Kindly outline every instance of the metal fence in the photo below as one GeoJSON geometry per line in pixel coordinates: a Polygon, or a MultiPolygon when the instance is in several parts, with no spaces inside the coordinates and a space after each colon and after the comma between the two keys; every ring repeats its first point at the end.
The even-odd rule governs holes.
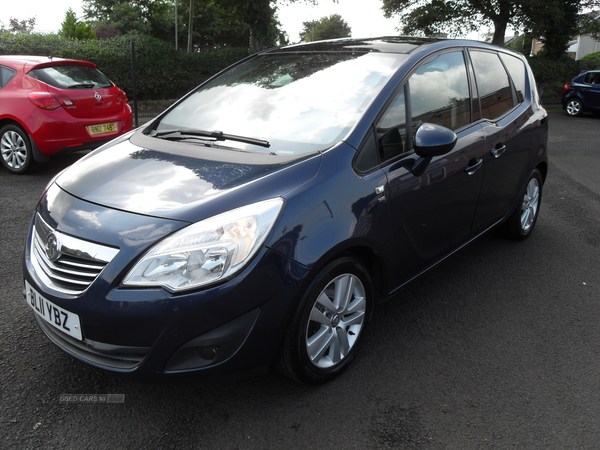
{"type": "Polygon", "coordinates": [[[175,102],[176,98],[172,100],[138,100],[135,102],[131,101],[129,102],[132,109],[137,117],[134,117],[134,126],[140,126],[148,122],[161,113],[175,102]]]}

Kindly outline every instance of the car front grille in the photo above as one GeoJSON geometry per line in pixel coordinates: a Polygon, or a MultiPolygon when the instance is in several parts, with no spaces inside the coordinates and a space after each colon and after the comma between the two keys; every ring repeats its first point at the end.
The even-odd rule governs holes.
{"type": "Polygon", "coordinates": [[[115,257],[119,250],[111,247],[104,246],[70,236],[53,229],[38,215],[36,215],[33,237],[31,247],[31,261],[39,277],[50,287],[60,292],[75,295],[81,295],[99,275],[106,265],[115,257]]]}
{"type": "Polygon", "coordinates": [[[81,341],[57,330],[42,319],[37,314],[33,314],[36,321],[39,327],[54,344],[68,353],[98,366],[108,368],[124,370],[128,370],[136,368],[143,360],[151,348],[145,347],[119,346],[97,342],[85,338],[81,341]]]}

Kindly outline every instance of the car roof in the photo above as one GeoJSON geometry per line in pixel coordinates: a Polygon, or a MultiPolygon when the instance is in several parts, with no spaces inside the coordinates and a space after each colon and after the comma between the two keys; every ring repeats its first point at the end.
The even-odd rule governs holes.
{"type": "Polygon", "coordinates": [[[294,44],[273,49],[267,50],[270,53],[295,51],[293,52],[372,52],[391,53],[408,54],[420,47],[431,45],[432,47],[439,48],[461,45],[470,46],[486,47],[498,49],[499,48],[485,43],[476,41],[457,39],[424,38],[404,36],[386,36],[362,39],[349,38],[294,44]]]}
{"type": "Polygon", "coordinates": [[[8,65],[16,69],[19,69],[26,73],[34,69],[58,65],[81,65],[96,68],[96,65],[90,62],[78,60],[60,58],[24,55],[0,55],[0,64],[8,65]]]}

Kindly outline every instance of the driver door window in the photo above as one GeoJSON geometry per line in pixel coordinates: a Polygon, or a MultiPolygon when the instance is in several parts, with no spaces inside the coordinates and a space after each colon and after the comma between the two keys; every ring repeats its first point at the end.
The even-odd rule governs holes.
{"type": "Polygon", "coordinates": [[[457,130],[471,122],[471,106],[467,73],[462,51],[456,51],[442,54],[420,66],[414,74],[408,79],[408,89],[401,89],[376,125],[381,161],[384,162],[411,150],[410,141],[406,138],[411,133],[407,133],[407,113],[405,97],[410,91],[410,100],[412,115],[412,132],[424,122],[442,125],[452,130],[457,130]]]}
{"type": "Polygon", "coordinates": [[[420,124],[425,122],[441,125],[455,131],[471,122],[471,109],[468,80],[464,57],[462,52],[452,52],[440,55],[422,65],[409,79],[413,127],[417,128],[420,124]]]}

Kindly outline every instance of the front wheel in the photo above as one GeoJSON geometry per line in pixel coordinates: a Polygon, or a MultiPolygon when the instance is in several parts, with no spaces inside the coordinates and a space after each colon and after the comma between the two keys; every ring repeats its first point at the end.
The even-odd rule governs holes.
{"type": "Polygon", "coordinates": [[[504,235],[512,239],[520,240],[524,239],[530,235],[537,221],[541,204],[543,179],[540,172],[536,168],[531,175],[526,185],[521,202],[520,207],[517,207],[507,222],[502,225],[501,230],[504,235]]]}
{"type": "Polygon", "coordinates": [[[285,376],[304,383],[315,384],[326,382],[340,374],[349,365],[355,354],[366,325],[374,301],[373,287],[370,276],[360,262],[350,257],[344,257],[330,263],[317,275],[303,296],[299,306],[289,323],[285,333],[276,364],[276,368],[285,376]]]}
{"type": "Polygon", "coordinates": [[[578,99],[577,98],[573,98],[568,100],[566,105],[565,108],[567,115],[575,117],[580,116],[583,112],[583,106],[582,102],[578,99]]]}
{"type": "Polygon", "coordinates": [[[31,142],[28,135],[19,127],[15,125],[5,125],[0,131],[0,145],[1,161],[2,165],[12,172],[18,174],[24,173],[31,169],[34,165],[34,161],[31,142]]]}

